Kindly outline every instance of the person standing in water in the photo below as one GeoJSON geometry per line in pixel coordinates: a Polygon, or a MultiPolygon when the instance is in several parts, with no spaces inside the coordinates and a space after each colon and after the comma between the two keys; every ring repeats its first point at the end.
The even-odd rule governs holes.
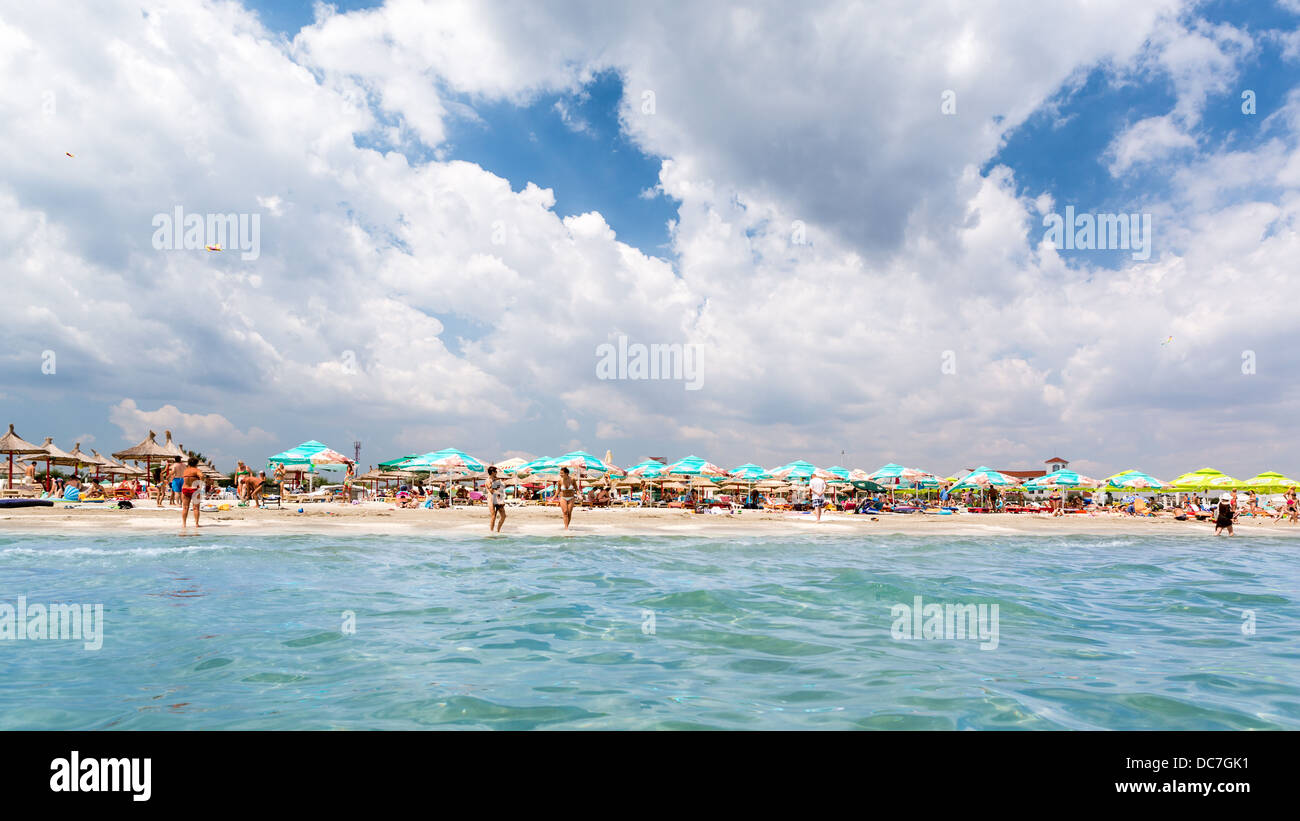
{"type": "Polygon", "coordinates": [[[1229,495],[1221,495],[1216,511],[1215,528],[1215,535],[1220,535],[1220,532],[1226,530],[1228,536],[1233,536],[1233,521],[1235,514],[1229,495]]]}
{"type": "Polygon", "coordinates": [[[572,513],[579,488],[577,482],[571,475],[568,467],[561,467],[558,491],[558,502],[562,513],[565,531],[569,529],[572,513]]]}
{"type": "Polygon", "coordinates": [[[825,495],[827,487],[826,481],[819,476],[814,475],[809,482],[810,501],[815,510],[816,517],[816,521],[821,522],[822,511],[826,504],[825,495]]]}
{"type": "Polygon", "coordinates": [[[490,510],[490,517],[489,528],[490,532],[500,532],[506,518],[504,483],[498,476],[498,468],[494,465],[488,467],[488,502],[490,510]]]}
{"type": "Polygon", "coordinates": [[[188,466],[183,470],[180,491],[182,511],[182,536],[185,532],[187,519],[191,507],[194,514],[194,525],[197,530],[199,526],[199,518],[201,498],[202,474],[197,468],[198,460],[195,456],[188,459],[188,466]]]}

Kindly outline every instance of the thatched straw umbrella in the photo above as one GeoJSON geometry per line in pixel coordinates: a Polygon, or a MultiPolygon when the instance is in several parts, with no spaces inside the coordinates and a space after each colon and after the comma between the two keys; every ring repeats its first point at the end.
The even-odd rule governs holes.
{"type": "Polygon", "coordinates": [[[106,462],[103,458],[93,454],[88,454],[80,449],[80,444],[79,442],[74,445],[74,450],[69,454],[77,460],[77,465],[84,465],[96,468],[94,478],[97,480],[102,468],[106,467],[106,462]]]}
{"type": "Polygon", "coordinates": [[[150,464],[154,461],[163,462],[179,454],[171,452],[176,448],[168,449],[156,442],[156,433],[151,430],[145,440],[133,447],[111,454],[114,459],[144,462],[146,475],[150,475],[150,464]]]}
{"type": "Polygon", "coordinates": [[[35,455],[44,453],[44,449],[40,446],[28,442],[16,434],[12,422],[7,433],[0,440],[0,453],[8,454],[8,482],[6,487],[12,488],[13,482],[13,455],[35,455]]]}
{"type": "Polygon", "coordinates": [[[76,457],[53,444],[52,437],[46,437],[41,446],[45,454],[36,457],[32,462],[45,461],[47,490],[53,488],[53,482],[51,476],[51,465],[73,466],[77,464],[76,457]]]}
{"type": "Polygon", "coordinates": [[[123,464],[101,455],[96,451],[92,449],[92,454],[100,463],[104,470],[104,473],[110,477],[115,475],[124,476],[135,476],[142,475],[143,471],[139,468],[123,464]]]}

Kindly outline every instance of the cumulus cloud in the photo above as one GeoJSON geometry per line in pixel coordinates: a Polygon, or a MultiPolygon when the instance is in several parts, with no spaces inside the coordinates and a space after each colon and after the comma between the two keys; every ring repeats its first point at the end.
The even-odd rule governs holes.
{"type": "Polygon", "coordinates": [[[893,459],[945,472],[996,460],[1025,464],[1072,449],[1099,463],[1169,472],[1200,454],[1264,469],[1227,446],[1205,447],[1207,419],[1226,440],[1259,444],[1295,408],[1290,303],[1300,182],[1295,99],[1271,116],[1272,143],[1221,151],[1197,142],[1197,114],[1255,45],[1245,32],[1191,21],[1174,2],[1068,4],[1046,18],[979,3],[952,17],[901,6],[884,15],[855,4],[616,7],[594,3],[400,3],[344,14],[328,9],[289,43],[269,33],[238,3],[89,4],[84,10],[13,7],[0,14],[0,168],[0,255],[13,269],[8,322],[0,329],[7,390],[79,431],[104,408],[123,434],[170,426],[191,446],[247,458],[309,438],[365,441],[375,460],[454,444],[488,459],[502,453],[553,453],[580,442],[595,453],[696,452],[718,462],[846,459],[862,467],[893,459]],[[1160,212],[1161,252],[1152,263],[1096,267],[1041,244],[1042,192],[1022,192],[1013,168],[989,164],[1011,132],[1099,64],[1121,74],[1172,77],[1178,101],[1170,112],[1133,123],[1111,143],[1111,171],[1186,154],[1160,212]],[[667,259],[628,246],[602,213],[558,213],[552,179],[512,183],[477,164],[445,158],[449,118],[474,116],[461,100],[526,103],[544,94],[571,95],[607,69],[623,77],[620,124],[642,151],[662,159],[658,189],[679,203],[667,259]],[[259,212],[263,238],[261,258],[152,248],[150,219],[179,205],[194,213],[259,212]],[[671,381],[601,381],[595,373],[597,347],[623,335],[636,342],[699,345],[707,368],[702,391],[671,381]],[[1244,380],[1239,351],[1258,351],[1259,371],[1244,380]],[[58,374],[40,374],[39,354],[58,352],[58,374]],[[956,92],[957,114],[941,113],[942,92],[956,92]]]}

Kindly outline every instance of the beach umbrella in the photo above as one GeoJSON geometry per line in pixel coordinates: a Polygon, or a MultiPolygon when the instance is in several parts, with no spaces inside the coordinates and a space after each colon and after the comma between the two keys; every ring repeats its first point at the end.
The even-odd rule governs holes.
{"type": "Polygon", "coordinates": [[[40,455],[45,453],[44,448],[24,440],[15,432],[14,425],[10,423],[7,434],[0,438],[0,452],[8,456],[8,480],[7,487],[13,487],[13,459],[15,455],[23,456],[40,455]]]}
{"type": "Polygon", "coordinates": [[[138,468],[128,466],[117,462],[101,455],[96,451],[92,449],[92,454],[102,468],[104,473],[109,476],[119,475],[121,476],[140,475],[144,472],[138,468]]]}
{"type": "Polygon", "coordinates": [[[515,475],[522,478],[527,477],[540,470],[544,470],[552,465],[555,461],[555,457],[544,456],[522,463],[514,468],[515,475]]]}
{"type": "Polygon", "coordinates": [[[627,476],[645,479],[662,477],[667,466],[663,463],[653,460],[647,460],[628,469],[627,476]]]}
{"type": "Polygon", "coordinates": [[[1023,487],[1027,490],[1034,490],[1055,487],[1075,488],[1080,487],[1095,487],[1101,484],[1098,480],[1081,475],[1074,471],[1066,469],[1061,469],[1025,481],[1023,487]]]}
{"type": "Polygon", "coordinates": [[[1165,486],[1162,481],[1142,472],[1134,470],[1125,470],[1103,480],[1103,485],[1108,489],[1159,489],[1165,486]]]}
{"type": "Polygon", "coordinates": [[[420,455],[400,465],[401,469],[419,471],[423,471],[454,476],[458,475],[481,474],[486,470],[486,466],[479,460],[455,448],[447,448],[441,450],[420,455]]]}
{"type": "Polygon", "coordinates": [[[145,461],[145,471],[148,475],[151,464],[155,461],[161,463],[173,457],[170,451],[156,441],[156,434],[151,429],[145,440],[133,447],[111,454],[112,458],[119,460],[129,460],[137,462],[145,461]]]}
{"type": "Polygon", "coordinates": [[[40,448],[45,452],[31,461],[44,461],[48,487],[52,487],[52,481],[49,476],[51,465],[75,466],[76,458],[56,446],[53,442],[51,437],[46,437],[40,448]]]}
{"type": "Polygon", "coordinates": [[[952,486],[951,490],[971,488],[1006,487],[1018,485],[1019,483],[1015,478],[985,466],[980,466],[952,486]]]}
{"type": "Polygon", "coordinates": [[[180,446],[173,442],[171,430],[165,430],[165,441],[162,446],[167,456],[174,457],[180,456],[184,461],[188,458],[188,454],[180,446]]]}
{"type": "Polygon", "coordinates": [[[624,471],[585,451],[574,451],[559,457],[545,457],[525,463],[516,468],[516,476],[539,475],[553,479],[558,477],[561,468],[567,467],[576,478],[588,478],[600,476],[623,476],[624,471]]]}
{"type": "Polygon", "coordinates": [[[1263,472],[1252,478],[1242,481],[1238,484],[1243,488],[1266,494],[1281,493],[1293,487],[1300,488],[1300,483],[1280,473],[1268,471],[1270,472],[1263,472]]]}
{"type": "Polygon", "coordinates": [[[585,451],[572,451],[556,459],[553,466],[558,472],[559,468],[568,467],[572,473],[576,472],[578,476],[583,477],[621,475],[625,474],[621,469],[585,451]]]}
{"type": "Polygon", "coordinates": [[[805,482],[816,476],[823,479],[835,479],[834,475],[805,461],[798,460],[768,471],[773,478],[789,481],[801,481],[805,482]]]}
{"type": "Polygon", "coordinates": [[[869,480],[882,484],[909,482],[931,475],[919,469],[911,468],[895,463],[888,463],[867,476],[869,480]]]}
{"type": "Polygon", "coordinates": [[[84,465],[95,469],[95,478],[97,479],[101,471],[106,465],[106,460],[95,453],[88,454],[80,449],[80,444],[79,442],[74,445],[74,450],[69,454],[76,460],[78,465],[84,465]]]}
{"type": "Polygon", "coordinates": [[[509,459],[494,463],[498,470],[509,475],[513,475],[516,469],[520,466],[526,463],[527,460],[519,457],[514,457],[509,459]]]}
{"type": "Polygon", "coordinates": [[[1197,491],[1205,491],[1213,489],[1230,489],[1236,484],[1236,480],[1218,470],[1207,467],[1181,475],[1168,484],[1171,489],[1182,492],[1197,491]]]}
{"type": "Polygon", "coordinates": [[[699,457],[692,455],[683,458],[669,465],[664,470],[664,474],[672,476],[685,476],[711,478],[716,477],[728,477],[727,471],[699,457]]]}
{"type": "Polygon", "coordinates": [[[887,492],[888,488],[876,482],[866,479],[851,479],[850,483],[855,489],[875,493],[880,493],[887,492]]]}
{"type": "Polygon", "coordinates": [[[759,465],[752,463],[746,463],[732,469],[728,472],[734,479],[751,482],[756,482],[769,477],[766,471],[759,465]]]}
{"type": "Polygon", "coordinates": [[[401,469],[403,464],[418,457],[418,454],[411,454],[406,456],[384,462],[379,463],[378,468],[388,470],[401,469]]]}

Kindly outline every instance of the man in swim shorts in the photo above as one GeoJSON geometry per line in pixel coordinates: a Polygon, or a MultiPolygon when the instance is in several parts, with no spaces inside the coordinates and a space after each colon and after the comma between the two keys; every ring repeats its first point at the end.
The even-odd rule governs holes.
{"type": "Polygon", "coordinates": [[[562,513],[564,524],[564,529],[568,531],[577,494],[579,490],[578,484],[572,477],[568,467],[562,467],[561,472],[558,491],[558,502],[562,513]]]}
{"type": "Polygon", "coordinates": [[[182,535],[185,531],[188,514],[192,507],[194,514],[194,525],[197,530],[199,526],[199,516],[201,501],[201,491],[202,473],[197,469],[198,461],[197,457],[191,457],[188,461],[188,467],[184,468],[181,479],[181,486],[179,490],[181,496],[182,514],[182,535]]]}
{"type": "Polygon", "coordinates": [[[811,497],[810,501],[816,512],[816,521],[820,522],[823,509],[826,505],[825,495],[827,487],[826,481],[819,476],[813,476],[809,484],[809,489],[811,497]]]}
{"type": "Polygon", "coordinates": [[[168,470],[169,488],[170,490],[168,502],[169,505],[174,505],[179,503],[183,480],[184,467],[181,457],[177,456],[169,466],[168,470]]]}
{"type": "Polygon", "coordinates": [[[489,528],[490,532],[500,532],[506,518],[504,483],[498,476],[498,468],[494,465],[488,467],[488,502],[490,510],[490,517],[489,528]]]}

